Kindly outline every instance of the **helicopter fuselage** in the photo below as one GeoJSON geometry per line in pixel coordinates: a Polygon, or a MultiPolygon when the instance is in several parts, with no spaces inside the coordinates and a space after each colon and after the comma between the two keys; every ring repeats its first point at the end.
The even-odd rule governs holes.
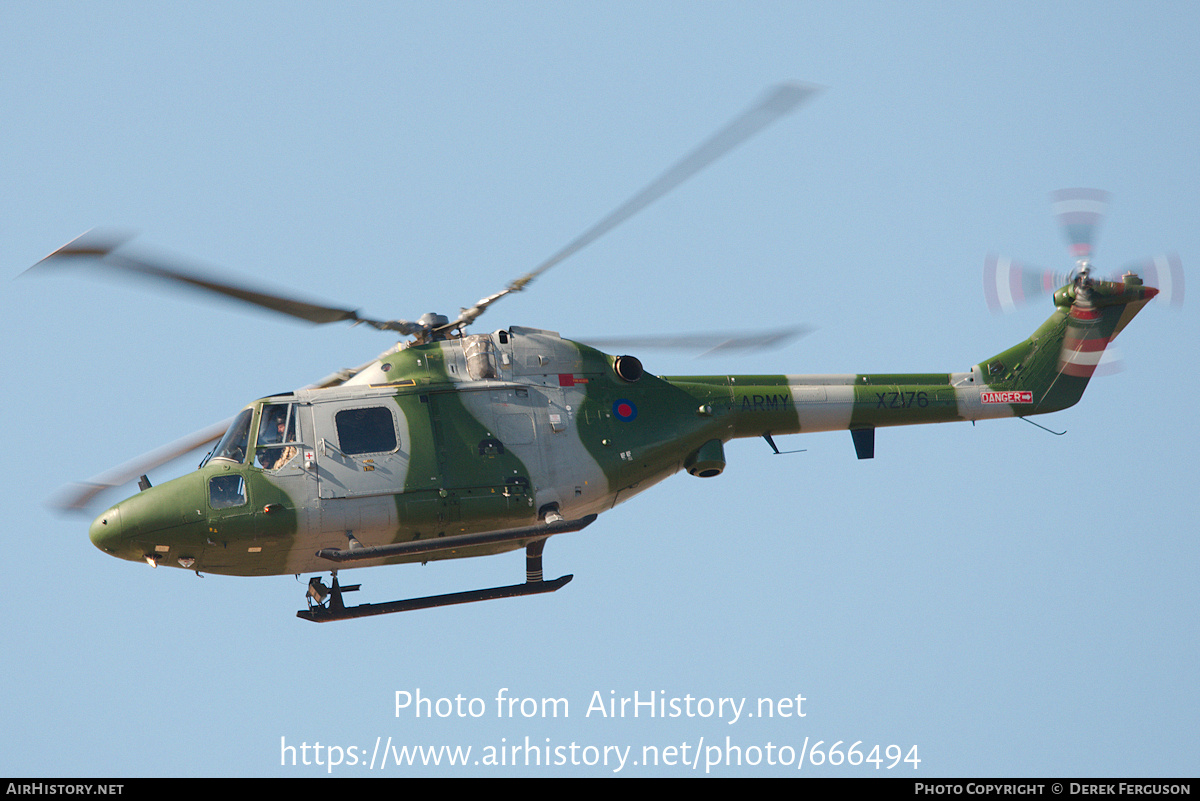
{"type": "MultiPolygon", "coordinates": [[[[319,572],[339,567],[331,555],[346,557],[353,567],[485,555],[523,547],[547,534],[538,527],[599,514],[681,470],[702,478],[719,475],[725,468],[724,443],[736,437],[767,437],[813,431],[851,430],[859,459],[873,456],[874,429],[886,426],[981,419],[1055,411],[1077,402],[1091,373],[1064,360],[1064,342],[1081,340],[1073,293],[1063,288],[1055,312],[1031,338],[966,372],[933,374],[757,375],[659,377],[644,371],[635,357],[614,357],[547,331],[518,327],[396,349],[339,387],[298,391],[257,401],[244,408],[200,470],[138,493],[97,517],[89,531],[95,545],[113,556],[211,573],[252,576],[319,572]],[[513,532],[513,537],[479,538],[489,532],[513,532]]],[[[1155,292],[1137,284],[1111,284],[1088,323],[1100,349],[1155,292]]]]}

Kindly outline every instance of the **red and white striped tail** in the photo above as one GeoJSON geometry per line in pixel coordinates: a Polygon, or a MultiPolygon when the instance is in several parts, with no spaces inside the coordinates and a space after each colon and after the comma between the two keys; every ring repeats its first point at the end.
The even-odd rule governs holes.
{"type": "Polygon", "coordinates": [[[1071,309],[1067,330],[1060,355],[1059,368],[1061,373],[1074,377],[1089,378],[1094,374],[1111,339],[1102,334],[1098,325],[1100,314],[1090,303],[1084,300],[1077,300],[1071,309]]]}

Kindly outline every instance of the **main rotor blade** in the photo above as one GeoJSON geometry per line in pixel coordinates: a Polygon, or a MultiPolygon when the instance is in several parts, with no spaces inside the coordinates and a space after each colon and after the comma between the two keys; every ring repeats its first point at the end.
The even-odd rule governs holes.
{"type": "Polygon", "coordinates": [[[151,470],[172,461],[219,439],[226,431],[232,422],[232,418],[203,429],[134,459],[84,482],[77,482],[64,487],[51,502],[53,507],[66,511],[84,512],[100,494],[128,483],[151,470]]]}
{"type": "Polygon", "coordinates": [[[145,254],[135,254],[121,250],[131,237],[117,232],[94,229],[73,240],[41,260],[25,272],[81,258],[95,258],[107,266],[126,273],[150,277],[203,290],[316,324],[347,321],[368,323],[378,328],[395,328],[396,324],[363,318],[354,310],[323,305],[190,271],[174,265],[179,259],[173,256],[152,256],[145,254]]]}
{"type": "Polygon", "coordinates": [[[615,348],[644,349],[666,349],[696,352],[699,358],[727,352],[749,352],[782,347],[793,340],[811,333],[813,329],[804,325],[779,329],[758,331],[712,333],[682,334],[659,336],[581,338],[580,342],[602,350],[615,348]]]}
{"type": "MultiPolygon", "coordinates": [[[[219,439],[233,422],[233,417],[207,427],[147,453],[83,482],[75,482],[62,488],[50,502],[51,506],[64,511],[79,512],[86,511],[101,494],[130,482],[142,475],[219,439]]],[[[393,351],[387,351],[379,357],[357,367],[337,371],[304,388],[326,388],[338,386],[393,351]]]]}
{"type": "Polygon", "coordinates": [[[344,368],[336,371],[306,386],[302,389],[322,389],[340,386],[385,357],[397,351],[395,347],[384,352],[374,359],[354,368],[344,368]]]}
{"type": "Polygon", "coordinates": [[[717,132],[646,187],[552,256],[496,294],[480,300],[475,306],[463,310],[458,319],[444,327],[453,328],[470,323],[495,301],[508,294],[519,291],[543,273],[610,231],[680,185],[775,121],[788,114],[820,90],[816,85],[800,83],[786,83],[773,88],[757,103],[717,132]]]}

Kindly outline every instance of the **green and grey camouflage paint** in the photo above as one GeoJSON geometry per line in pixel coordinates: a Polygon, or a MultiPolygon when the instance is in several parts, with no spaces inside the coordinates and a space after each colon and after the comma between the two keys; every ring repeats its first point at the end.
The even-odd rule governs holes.
{"type": "Polygon", "coordinates": [[[927,374],[761,375],[659,377],[643,372],[635,359],[611,356],[543,330],[517,328],[395,349],[339,388],[304,390],[255,402],[243,455],[215,457],[194,473],[143,491],[106,511],[90,527],[92,542],[115,557],[207,572],[246,576],[322,572],[339,566],[317,552],[440,539],[432,551],[352,562],[357,566],[478,556],[516,549],[538,538],[472,546],[454,540],[463,535],[535,527],[549,519],[575,520],[602,512],[681,470],[703,477],[719,475],[725,467],[723,444],[731,439],[849,429],[861,459],[872,455],[875,428],[1039,414],[1065,409],[1079,400],[1105,347],[1156,293],[1134,275],[1122,281],[1063,286],[1055,295],[1055,312],[1028,339],[963,373],[927,374]],[[260,441],[266,407],[289,408],[296,422],[296,456],[283,465],[263,468],[261,454],[277,443],[260,441]],[[385,449],[351,447],[342,421],[359,417],[384,428],[385,449]]]}

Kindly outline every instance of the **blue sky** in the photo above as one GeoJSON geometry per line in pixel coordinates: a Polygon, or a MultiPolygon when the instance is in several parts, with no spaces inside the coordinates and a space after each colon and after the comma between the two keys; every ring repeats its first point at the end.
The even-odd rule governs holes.
{"type": "MultiPolygon", "coordinates": [[[[4,562],[9,582],[3,699],[9,731],[0,771],[35,776],[302,776],[327,774],[329,765],[281,765],[282,745],[342,748],[335,775],[611,775],[615,764],[570,764],[629,747],[622,775],[704,775],[708,759],[741,747],[744,764],[711,766],[710,775],[796,775],[796,765],[768,765],[767,748],[916,746],[920,764],[804,767],[800,775],[1194,775],[1198,703],[1196,489],[1197,316],[1152,304],[1119,338],[1126,370],[1095,383],[1077,407],[1044,419],[1062,438],[1017,421],[881,430],[873,462],[858,462],[845,432],[780,440],[806,453],[775,457],[761,440],[732,443],[721,478],[676,477],[546,547],[547,574],[576,576],[557,594],[317,626],[296,619],[304,585],[289,576],[254,580],[155,570],[105,557],[86,540],[87,520],[47,510],[52,492],[230,415],[247,402],[365,361],[393,342],[365,328],[320,327],[79,273],[10,282],[2,297],[9,471],[4,562]],[[804,698],[804,717],[599,717],[589,701],[637,694],[682,699],[804,698]],[[469,765],[373,770],[348,762],[387,743],[473,748],[469,765]],[[419,717],[394,709],[397,691],[482,700],[484,717],[419,717]],[[568,765],[476,765],[485,750],[525,743],[566,749],[568,765]],[[567,716],[496,717],[495,696],[567,699],[567,716]],[[697,768],[642,762],[642,747],[704,753],[697,768]]],[[[961,371],[1023,339],[1050,313],[1049,303],[999,318],[987,313],[979,275],[990,251],[1065,270],[1071,263],[1049,211],[1051,190],[1092,185],[1114,193],[1093,259],[1102,273],[1159,253],[1178,252],[1186,270],[1200,262],[1196,9],[1191,3],[378,3],[8,3],[0,7],[0,98],[7,125],[0,149],[0,259],[10,277],[95,225],[138,230],[143,241],[245,277],[391,318],[453,311],[497,290],[566,244],[777,82],[794,78],[826,87],[814,101],[486,315],[484,330],[518,324],[584,337],[808,324],[816,332],[779,352],[698,362],[673,354],[639,353],[652,373],[961,371]]],[[[351,571],[366,602],[520,581],[524,561],[519,553],[472,562],[351,571]]],[[[197,459],[150,474],[156,483],[191,468],[197,459]]]]}

